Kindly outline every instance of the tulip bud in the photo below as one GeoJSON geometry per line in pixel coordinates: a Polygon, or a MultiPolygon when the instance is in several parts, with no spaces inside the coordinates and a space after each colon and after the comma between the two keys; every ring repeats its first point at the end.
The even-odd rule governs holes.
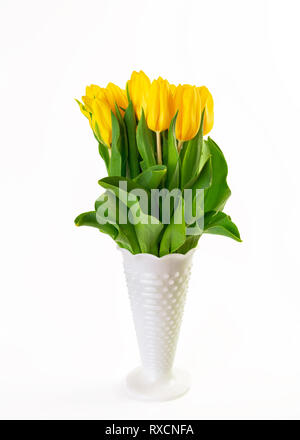
{"type": "Polygon", "coordinates": [[[121,109],[126,109],[128,105],[128,101],[125,90],[123,90],[119,87],[113,83],[109,83],[106,88],[105,93],[106,91],[106,97],[113,112],[115,113],[115,103],[117,104],[120,109],[122,116],[125,112],[121,109]]]}
{"type": "Polygon", "coordinates": [[[174,115],[173,97],[168,81],[162,79],[160,76],[158,79],[153,81],[150,88],[146,106],[146,116],[147,124],[150,129],[154,131],[159,132],[163,131],[169,128],[171,120],[174,115]]]}
{"type": "Polygon", "coordinates": [[[103,95],[103,89],[96,85],[92,85],[94,84],[91,85],[86,87],[86,95],[82,97],[82,99],[85,105],[85,107],[91,114],[92,110],[93,100],[97,98],[98,97],[102,97],[103,95]]]}
{"type": "Polygon", "coordinates": [[[91,97],[89,98],[94,98],[94,99],[100,95],[103,89],[100,86],[92,84],[91,85],[86,87],[86,96],[91,97]]]}
{"type": "Polygon", "coordinates": [[[109,147],[111,143],[112,139],[112,134],[111,107],[106,99],[97,98],[93,100],[92,111],[92,123],[93,129],[98,138],[101,138],[105,144],[109,147]]]}
{"type": "Polygon", "coordinates": [[[85,105],[78,102],[81,111],[89,120],[91,126],[97,138],[102,140],[107,146],[110,146],[112,135],[111,111],[116,112],[115,108],[115,104],[117,104],[121,112],[123,112],[122,108],[125,108],[129,105],[125,91],[121,89],[116,85],[112,83],[109,83],[106,88],[102,88],[96,85],[86,86],[86,96],[81,97],[85,105]]]}
{"type": "Polygon", "coordinates": [[[213,126],[214,122],[214,105],[213,98],[207,87],[203,86],[198,88],[199,92],[200,92],[201,102],[201,114],[204,109],[205,111],[204,115],[203,128],[203,134],[205,135],[210,132],[213,126]]]}
{"type": "Polygon", "coordinates": [[[139,72],[133,71],[130,80],[127,82],[129,95],[134,107],[137,118],[140,119],[141,115],[142,109],[146,110],[146,102],[150,87],[151,83],[149,79],[146,74],[142,71],[139,72]]]}
{"type": "Polygon", "coordinates": [[[201,114],[201,101],[199,92],[195,86],[187,85],[179,85],[176,89],[174,95],[174,107],[175,111],[178,111],[178,117],[177,117],[175,133],[176,133],[176,138],[181,141],[186,141],[191,139],[195,137],[198,131],[200,126],[201,114]]]}

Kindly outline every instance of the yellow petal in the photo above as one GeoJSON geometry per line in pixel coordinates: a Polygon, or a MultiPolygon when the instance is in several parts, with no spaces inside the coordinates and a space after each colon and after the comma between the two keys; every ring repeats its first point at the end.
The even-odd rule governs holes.
{"type": "Polygon", "coordinates": [[[136,115],[139,120],[141,116],[142,107],[146,112],[146,103],[151,83],[147,75],[142,71],[139,72],[133,71],[130,79],[127,84],[130,97],[134,107],[136,115]]]}
{"type": "Polygon", "coordinates": [[[146,108],[146,118],[148,127],[153,131],[160,132],[168,129],[172,118],[174,116],[174,112],[173,97],[168,81],[163,79],[160,76],[158,79],[153,81],[150,87],[149,94],[147,99],[146,108]]]}
{"type": "Polygon", "coordinates": [[[128,101],[127,99],[126,92],[116,85],[112,83],[109,83],[106,88],[106,96],[112,110],[115,112],[115,103],[117,104],[122,114],[124,113],[122,109],[126,109],[128,105],[128,101]]]}
{"type": "Polygon", "coordinates": [[[86,96],[89,98],[95,99],[95,98],[100,96],[101,95],[102,89],[97,85],[92,84],[92,85],[86,87],[86,96]]]}
{"type": "Polygon", "coordinates": [[[205,109],[203,125],[203,134],[205,135],[209,133],[213,127],[214,121],[214,105],[213,98],[207,87],[203,86],[198,88],[201,98],[201,114],[204,109],[205,109]]]}
{"type": "Polygon", "coordinates": [[[107,146],[110,146],[112,138],[112,131],[111,112],[111,108],[107,101],[102,99],[97,98],[93,102],[93,106],[92,123],[95,134],[99,130],[102,139],[107,146]]]}
{"type": "Polygon", "coordinates": [[[170,83],[170,88],[173,96],[175,94],[176,86],[177,85],[171,84],[170,83]]]}
{"type": "Polygon", "coordinates": [[[176,123],[176,137],[181,141],[186,141],[192,139],[196,135],[198,131],[200,126],[201,110],[201,101],[199,92],[195,86],[187,85],[179,85],[176,89],[174,95],[174,104],[175,112],[178,111],[178,115],[176,123]]]}

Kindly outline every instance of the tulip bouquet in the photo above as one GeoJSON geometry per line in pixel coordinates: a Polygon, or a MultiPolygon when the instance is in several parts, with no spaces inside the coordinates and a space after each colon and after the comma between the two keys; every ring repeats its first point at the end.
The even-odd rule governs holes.
{"type": "Polygon", "coordinates": [[[172,369],[184,305],[194,249],[203,233],[223,235],[241,241],[237,227],[222,210],[231,192],[227,184],[227,165],[221,150],[211,138],[203,139],[213,128],[214,116],[212,95],[205,86],[173,85],[160,78],[151,82],[143,72],[133,72],[125,91],[110,82],[105,89],[93,84],[86,88],[86,94],[78,104],[81,111],[87,118],[97,141],[100,155],[104,160],[108,175],[98,182],[106,190],[96,201],[94,210],[80,215],[74,220],[77,226],[85,225],[94,227],[112,237],[121,249],[141,358],[142,366],[129,374],[127,378],[127,388],[134,397],[151,400],[169,400],[184,394],[190,386],[188,376],[184,371],[172,369]]]}
{"type": "Polygon", "coordinates": [[[124,90],[110,82],[105,89],[95,85],[88,86],[81,102],[77,101],[81,111],[88,120],[98,144],[99,152],[106,165],[108,176],[98,182],[107,191],[95,202],[95,210],[81,214],[74,220],[77,226],[92,226],[112,237],[120,247],[129,250],[132,254],[149,253],[160,257],[172,253],[184,254],[197,245],[199,239],[203,233],[223,235],[241,241],[237,227],[223,211],[224,206],[231,193],[226,181],[227,173],[227,165],[221,150],[211,138],[203,139],[212,130],[214,120],[213,97],[205,86],[180,85],[176,86],[161,78],[151,81],[142,71],[133,73],[124,90]],[[157,191],[158,197],[151,197],[151,202],[142,203],[139,191],[144,191],[150,198],[150,192],[157,191]],[[163,206],[167,200],[170,216],[168,221],[164,221],[163,206]],[[181,192],[175,197],[176,201],[170,202],[170,192],[174,194],[175,189],[181,192]],[[185,192],[189,192],[189,197],[184,197],[185,192]]]}

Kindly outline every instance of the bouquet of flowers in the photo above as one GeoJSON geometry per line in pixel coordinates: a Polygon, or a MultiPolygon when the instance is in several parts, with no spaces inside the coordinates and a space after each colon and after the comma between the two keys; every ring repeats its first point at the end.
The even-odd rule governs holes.
{"type": "Polygon", "coordinates": [[[224,235],[241,242],[238,228],[223,211],[226,202],[231,193],[227,183],[227,165],[221,150],[211,138],[203,139],[213,128],[214,116],[212,95],[205,86],[173,85],[161,78],[152,81],[142,72],[133,72],[125,90],[110,82],[105,89],[93,84],[86,88],[86,94],[78,104],[82,113],[86,116],[98,143],[99,152],[105,163],[108,175],[97,182],[105,190],[96,201],[94,210],[80,215],[74,220],[77,226],[92,226],[112,237],[121,249],[142,364],[127,376],[127,388],[134,397],[151,400],[170,400],[183,394],[189,389],[189,377],[184,371],[172,369],[184,306],[194,250],[203,233],[224,235]]]}
{"type": "Polygon", "coordinates": [[[226,180],[228,171],[226,161],[222,152],[218,146],[210,137],[204,138],[212,129],[214,121],[214,107],[212,95],[205,86],[175,85],[160,77],[152,81],[141,71],[132,73],[125,90],[110,82],[105,89],[94,84],[86,88],[86,95],[81,98],[83,102],[77,101],[81,111],[88,121],[98,144],[99,153],[105,163],[108,175],[97,182],[106,191],[96,200],[94,210],[80,214],[74,221],[77,226],[91,226],[108,235],[122,248],[126,249],[133,254],[146,253],[161,257],[172,253],[185,254],[196,246],[203,233],[223,235],[241,241],[238,229],[229,216],[223,212],[225,204],[231,193],[226,180]]]}

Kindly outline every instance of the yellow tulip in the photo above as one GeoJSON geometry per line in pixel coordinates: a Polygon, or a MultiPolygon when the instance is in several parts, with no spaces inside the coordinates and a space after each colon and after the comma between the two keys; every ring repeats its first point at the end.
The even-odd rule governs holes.
{"type": "Polygon", "coordinates": [[[90,98],[98,98],[101,93],[103,89],[100,86],[92,84],[91,85],[86,87],[86,96],[90,98]]]}
{"type": "Polygon", "coordinates": [[[94,132],[99,139],[100,136],[107,146],[110,146],[112,135],[111,112],[112,110],[116,114],[115,104],[117,104],[122,114],[124,114],[122,108],[127,108],[128,103],[126,92],[113,83],[109,83],[106,88],[102,88],[96,85],[86,86],[86,95],[82,97],[84,105],[78,101],[81,112],[87,117],[94,132]]]}
{"type": "Polygon", "coordinates": [[[176,128],[175,130],[177,139],[182,142],[192,139],[196,135],[198,131],[200,126],[201,112],[201,101],[200,94],[198,90],[195,86],[187,85],[178,85],[174,93],[174,105],[175,113],[178,109],[178,115],[176,123],[176,128]]]}
{"type": "Polygon", "coordinates": [[[146,103],[151,83],[147,75],[142,71],[139,72],[133,71],[130,79],[127,84],[130,97],[131,100],[136,113],[137,118],[140,119],[141,115],[142,109],[146,110],[146,103]]]}
{"type": "Polygon", "coordinates": [[[92,113],[92,108],[93,100],[99,97],[102,97],[103,95],[103,89],[96,85],[92,85],[86,87],[86,95],[82,97],[82,99],[84,103],[87,110],[92,113]]]}
{"type": "Polygon", "coordinates": [[[127,99],[126,92],[116,85],[112,83],[109,83],[106,88],[105,91],[106,97],[109,104],[114,113],[115,113],[115,103],[117,104],[122,114],[125,112],[121,109],[126,109],[128,105],[128,101],[127,99]]]}
{"type": "Polygon", "coordinates": [[[146,116],[147,124],[150,129],[154,131],[159,132],[163,131],[169,128],[171,120],[174,115],[174,108],[173,97],[170,86],[167,80],[165,80],[160,77],[158,79],[153,81],[150,88],[149,93],[147,100],[146,107],[146,116]]]}
{"type": "Polygon", "coordinates": [[[172,84],[170,84],[170,88],[173,95],[174,95],[176,89],[176,85],[172,84]]]}
{"type": "Polygon", "coordinates": [[[111,111],[112,111],[111,107],[106,99],[97,98],[93,100],[92,111],[92,126],[95,133],[98,137],[100,136],[105,144],[106,144],[109,148],[112,140],[112,130],[111,111]]]}
{"type": "Polygon", "coordinates": [[[201,114],[204,109],[205,109],[203,125],[203,133],[204,135],[208,134],[211,130],[213,126],[214,122],[214,105],[213,98],[207,87],[203,86],[198,88],[199,92],[200,92],[201,102],[201,114]]]}

